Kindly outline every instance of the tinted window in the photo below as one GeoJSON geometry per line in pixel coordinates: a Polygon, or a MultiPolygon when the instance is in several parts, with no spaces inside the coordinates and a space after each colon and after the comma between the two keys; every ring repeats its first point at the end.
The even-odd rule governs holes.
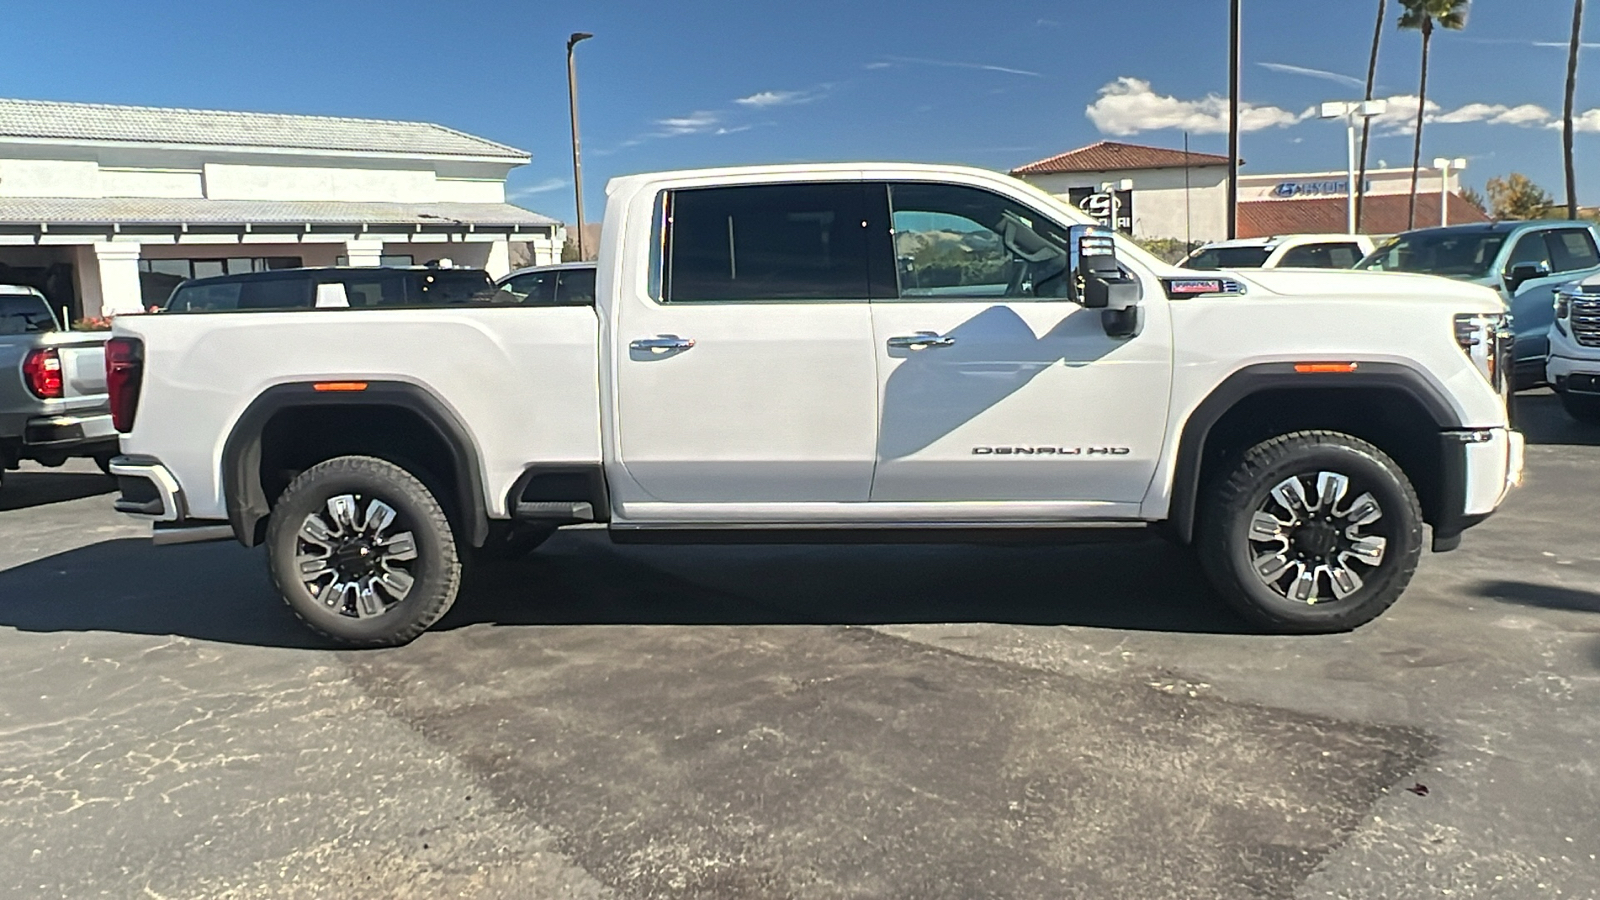
{"type": "Polygon", "coordinates": [[[1062,229],[1033,211],[985,190],[956,185],[908,183],[890,185],[890,199],[900,297],[1067,296],[1067,238],[1062,229]]]}
{"type": "Polygon", "coordinates": [[[56,324],[45,301],[37,296],[0,295],[0,335],[14,335],[49,332],[56,330],[56,324]]]}
{"type": "Polygon", "coordinates": [[[552,271],[526,273],[510,278],[504,286],[508,290],[521,302],[532,305],[554,305],[556,294],[556,273],[552,271]]]}
{"type": "Polygon", "coordinates": [[[241,283],[236,281],[229,282],[191,283],[180,286],[173,294],[167,306],[168,310],[176,312],[204,312],[237,310],[239,306],[241,283]]]}
{"type": "Polygon", "coordinates": [[[1516,243],[1505,265],[1505,269],[1508,274],[1518,266],[1532,264],[1546,272],[1550,271],[1550,249],[1544,232],[1535,232],[1523,235],[1516,243]]]}
{"type": "Polygon", "coordinates": [[[1563,229],[1548,233],[1548,243],[1553,272],[1565,272],[1600,266],[1600,255],[1590,232],[1585,229],[1563,229]]]}
{"type": "Polygon", "coordinates": [[[557,278],[556,300],[560,305],[571,306],[595,305],[595,293],[596,270],[589,268],[558,270],[557,278]]]}
{"type": "Polygon", "coordinates": [[[863,186],[857,182],[781,185],[760,185],[675,191],[670,198],[664,293],[668,302],[731,300],[825,299],[865,298],[869,295],[863,186]]]}
{"type": "Polygon", "coordinates": [[[1488,277],[1505,240],[1505,235],[1491,232],[1443,232],[1420,232],[1402,236],[1378,249],[1358,264],[1357,268],[1378,271],[1395,271],[1472,278],[1488,277]]]}
{"type": "Polygon", "coordinates": [[[1359,261],[1360,255],[1357,245],[1350,243],[1303,244],[1292,248],[1286,252],[1279,265],[1285,267],[1331,268],[1351,268],[1359,261]]]}
{"type": "Polygon", "coordinates": [[[1201,249],[1182,263],[1183,267],[1198,270],[1234,269],[1239,268],[1257,268],[1262,266],[1271,254],[1271,249],[1263,247],[1214,247],[1201,249]]]}
{"type": "Polygon", "coordinates": [[[304,307],[308,305],[308,286],[306,280],[301,278],[276,278],[268,280],[249,280],[238,282],[237,309],[278,309],[304,307]]]}
{"type": "Polygon", "coordinates": [[[407,303],[405,277],[402,273],[376,271],[371,274],[347,275],[338,279],[344,285],[346,298],[351,307],[395,306],[407,303]]]}
{"type": "Polygon", "coordinates": [[[407,303],[414,305],[436,305],[493,302],[498,289],[482,270],[472,270],[438,269],[412,274],[414,279],[407,294],[407,303]]]}

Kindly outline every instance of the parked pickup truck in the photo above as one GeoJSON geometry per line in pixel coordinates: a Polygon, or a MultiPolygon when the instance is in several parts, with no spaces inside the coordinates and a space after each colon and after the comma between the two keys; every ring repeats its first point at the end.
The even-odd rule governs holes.
{"type": "MultiPolygon", "coordinates": [[[[1506,327],[1501,300],[1488,288],[1419,276],[1324,270],[1196,273],[1164,264],[1045,193],[998,173],[957,167],[868,164],[707,170],[623,177],[609,184],[594,306],[522,306],[119,317],[107,357],[113,409],[122,438],[120,509],[154,519],[161,541],[226,537],[265,548],[281,596],[312,628],[356,645],[392,645],[414,639],[452,605],[468,549],[531,543],[557,526],[594,522],[620,541],[1102,539],[1152,530],[1194,548],[1220,594],[1267,628],[1320,633],[1360,626],[1394,603],[1413,574],[1429,524],[1435,551],[1454,549],[1464,530],[1490,514],[1521,475],[1523,440],[1507,423],[1506,327]]],[[[1073,602],[1072,573],[1062,572],[1061,603],[1073,602]]]]}
{"type": "Polygon", "coordinates": [[[110,334],[64,331],[43,295],[29,287],[0,285],[0,484],[6,470],[15,470],[21,460],[32,460],[48,466],[60,466],[70,457],[95,457],[104,467],[117,452],[117,436],[109,413],[103,347],[110,334]]]}

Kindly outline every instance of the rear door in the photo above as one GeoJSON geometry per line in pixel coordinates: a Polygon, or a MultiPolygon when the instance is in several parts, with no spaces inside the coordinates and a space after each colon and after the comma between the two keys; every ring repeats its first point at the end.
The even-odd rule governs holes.
{"type": "Polygon", "coordinates": [[[877,412],[867,265],[868,230],[859,180],[710,187],[667,191],[658,196],[654,245],[659,259],[648,286],[630,284],[616,299],[615,404],[617,453],[629,478],[614,487],[624,516],[636,520],[697,519],[782,521],[805,517],[804,507],[868,500],[874,467],[877,412]]]}
{"type": "Polygon", "coordinates": [[[944,516],[1012,518],[1029,503],[1080,504],[1084,515],[1117,514],[1114,504],[1137,504],[1145,496],[1163,445],[1172,371],[1170,328],[1161,292],[1144,285],[1145,327],[1137,337],[1122,340],[1106,335],[1099,313],[1068,300],[1066,226],[1016,200],[980,187],[926,182],[888,184],[896,257],[897,297],[873,302],[874,351],[878,358],[881,419],[877,467],[871,495],[875,503],[966,504],[959,509],[927,510],[944,516]]]}

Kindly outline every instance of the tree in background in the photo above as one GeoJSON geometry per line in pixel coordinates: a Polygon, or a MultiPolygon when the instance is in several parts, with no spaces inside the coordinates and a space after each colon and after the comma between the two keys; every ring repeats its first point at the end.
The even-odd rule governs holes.
{"type": "Polygon", "coordinates": [[[1574,129],[1574,100],[1584,0],[1574,0],[1574,8],[1568,59],[1563,120],[1563,153],[1564,159],[1567,214],[1568,219],[1578,219],[1578,205],[1576,192],[1573,143],[1574,129]]]}
{"type": "Polygon", "coordinates": [[[1462,30],[1467,22],[1470,0],[1400,0],[1404,10],[1397,25],[1402,29],[1419,30],[1422,37],[1421,73],[1418,100],[1419,105],[1415,127],[1411,186],[1408,216],[1408,229],[1415,228],[1416,207],[1423,127],[1427,100],[1427,81],[1431,40],[1435,27],[1456,30],[1462,30]]]}
{"type": "Polygon", "coordinates": [[[1470,187],[1463,187],[1460,192],[1459,195],[1464,201],[1486,215],[1488,215],[1489,211],[1484,198],[1482,194],[1470,187]]]}
{"type": "Polygon", "coordinates": [[[1548,217],[1555,206],[1554,198],[1545,190],[1520,173],[1513,172],[1504,178],[1492,177],[1486,182],[1486,190],[1491,206],[1491,216],[1496,219],[1524,220],[1548,217]]]}
{"type": "MultiPolygon", "coordinates": [[[[1387,0],[1378,0],[1377,12],[1366,80],[1364,99],[1369,101],[1373,99],[1376,69],[1387,0]]],[[[1370,117],[1363,116],[1362,132],[1360,149],[1359,174],[1355,183],[1358,187],[1366,184],[1368,150],[1371,122],[1370,117]]],[[[1356,232],[1361,232],[1361,220],[1364,197],[1364,191],[1357,188],[1351,188],[1356,191],[1355,200],[1356,232]]]]}

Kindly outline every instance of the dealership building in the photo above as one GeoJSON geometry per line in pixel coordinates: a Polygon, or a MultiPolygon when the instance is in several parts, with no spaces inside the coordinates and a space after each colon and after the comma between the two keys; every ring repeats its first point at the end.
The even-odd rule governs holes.
{"type": "Polygon", "coordinates": [[[522,150],[430,123],[0,99],[0,283],[33,284],[74,319],[144,309],[161,302],[182,279],[299,266],[425,264],[442,260],[503,274],[509,270],[510,243],[527,243],[534,263],[557,262],[565,233],[560,222],[506,203],[506,174],[530,159],[522,150]]]}
{"type": "MultiPolygon", "coordinates": [[[[1139,238],[1211,241],[1227,238],[1228,157],[1221,155],[1104,141],[1014,168],[1012,173],[1108,222],[1114,201],[1117,228],[1139,238]]],[[[1240,175],[1238,185],[1238,237],[1257,237],[1295,233],[1339,233],[1347,231],[1347,172],[1240,175]]],[[[1407,229],[1411,169],[1386,168],[1366,172],[1360,232],[1390,235],[1407,229]]],[[[1450,171],[1442,184],[1440,170],[1423,169],[1419,177],[1416,216],[1417,228],[1440,224],[1441,188],[1446,192],[1447,221],[1452,224],[1487,221],[1487,216],[1460,197],[1459,171],[1450,171]]]]}

